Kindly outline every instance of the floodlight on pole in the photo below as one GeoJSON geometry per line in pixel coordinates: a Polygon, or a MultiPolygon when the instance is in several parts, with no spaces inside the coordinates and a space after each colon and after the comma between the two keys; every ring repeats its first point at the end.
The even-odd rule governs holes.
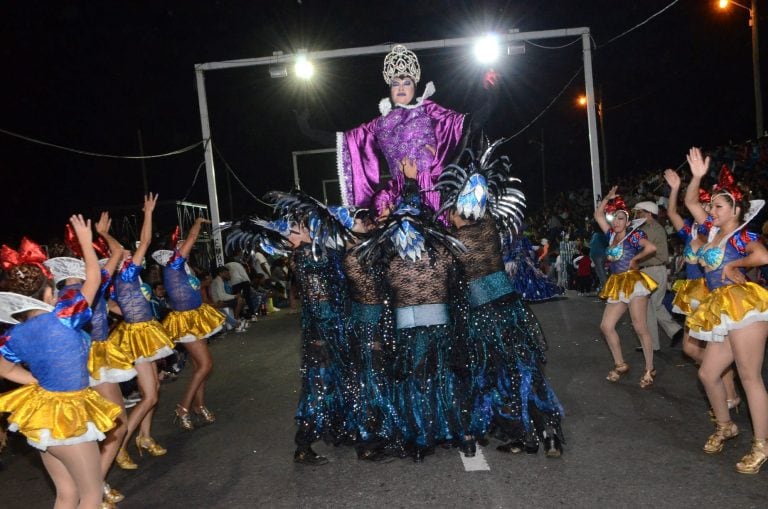
{"type": "Polygon", "coordinates": [[[282,60],[283,52],[281,51],[273,51],[273,61],[269,65],[269,70],[270,78],[276,79],[283,78],[288,76],[287,68],[285,64],[282,60]]]}
{"type": "Polygon", "coordinates": [[[297,77],[302,79],[307,80],[311,79],[314,74],[314,68],[313,64],[309,61],[306,55],[301,54],[296,58],[296,62],[294,68],[297,77]]]}
{"type": "Polygon", "coordinates": [[[494,34],[489,34],[476,41],[474,48],[474,54],[477,60],[482,64],[492,64],[498,59],[500,52],[500,45],[498,36],[494,34]]]}

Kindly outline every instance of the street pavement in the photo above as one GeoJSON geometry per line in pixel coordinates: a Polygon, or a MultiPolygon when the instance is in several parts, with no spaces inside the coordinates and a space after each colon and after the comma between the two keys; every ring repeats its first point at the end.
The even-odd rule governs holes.
{"type": "MultiPolygon", "coordinates": [[[[231,333],[213,341],[211,348],[216,365],[207,386],[207,405],[217,414],[217,423],[186,433],[172,424],[172,411],[186,382],[187,370],[176,382],[163,384],[152,435],[169,450],[165,457],[140,457],[132,446],[130,452],[141,468],[135,471],[112,470],[107,480],[127,496],[119,508],[360,508],[457,507],[488,508],[609,507],[742,508],[767,506],[768,469],[755,476],[737,474],[733,466],[750,448],[751,429],[744,410],[734,417],[743,435],[727,443],[722,454],[710,456],[700,450],[713,429],[707,415],[708,408],[693,365],[682,357],[679,346],[670,350],[665,339],[656,358],[657,382],[650,390],[641,390],[637,383],[643,371],[642,354],[634,352],[635,341],[627,315],[619,326],[630,373],[614,385],[604,379],[613,362],[597,328],[604,305],[593,297],[579,297],[571,291],[567,298],[532,305],[549,340],[548,375],[566,411],[564,457],[555,460],[542,455],[498,453],[494,439],[473,461],[465,462],[456,449],[439,449],[419,465],[408,459],[376,464],[358,461],[352,449],[319,444],[314,448],[331,462],[318,468],[292,463],[294,426],[292,418],[297,398],[300,337],[299,315],[282,310],[252,325],[246,333],[231,333]]],[[[37,454],[19,436],[11,436],[0,469],[0,505],[3,509],[52,507],[53,490],[37,454]]]]}

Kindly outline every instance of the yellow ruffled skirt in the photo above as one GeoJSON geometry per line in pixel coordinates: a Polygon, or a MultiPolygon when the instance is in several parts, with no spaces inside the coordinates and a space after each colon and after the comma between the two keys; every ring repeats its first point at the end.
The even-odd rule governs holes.
{"type": "Polygon", "coordinates": [[[48,391],[34,383],[0,395],[0,412],[9,412],[9,430],[18,431],[25,435],[29,444],[38,449],[45,450],[50,446],[67,445],[90,441],[104,440],[104,433],[112,428],[121,411],[119,406],[107,400],[89,387],[78,391],[60,392],[48,391]]]}
{"type": "Polygon", "coordinates": [[[180,343],[192,342],[206,338],[220,331],[221,330],[225,319],[224,315],[208,304],[203,303],[201,306],[193,310],[183,311],[171,311],[162,322],[163,325],[168,332],[171,339],[180,343]]]}
{"type": "Polygon", "coordinates": [[[705,341],[722,342],[731,330],[742,328],[759,321],[768,321],[768,290],[753,282],[748,282],[743,284],[733,284],[720,287],[710,292],[693,313],[686,319],[686,324],[689,328],[690,336],[705,341]]]}
{"type": "Polygon", "coordinates": [[[705,278],[699,278],[695,279],[684,279],[676,281],[672,288],[676,293],[672,303],[672,311],[676,313],[688,316],[696,309],[709,293],[705,278]]]}
{"type": "Polygon", "coordinates": [[[130,380],[136,376],[136,372],[133,366],[133,363],[123,351],[107,340],[101,341],[94,340],[91,343],[87,365],[89,373],[89,385],[94,386],[104,383],[118,383],[130,380]]]}
{"type": "Polygon", "coordinates": [[[600,298],[605,299],[610,303],[616,303],[620,302],[629,303],[634,297],[647,296],[657,288],[656,282],[648,275],[638,270],[630,270],[617,274],[612,274],[608,279],[599,295],[600,298]]]}
{"type": "Polygon", "coordinates": [[[121,322],[109,336],[108,341],[120,350],[133,362],[150,362],[173,354],[174,344],[164,327],[154,319],[149,321],[134,323],[121,322]]]}

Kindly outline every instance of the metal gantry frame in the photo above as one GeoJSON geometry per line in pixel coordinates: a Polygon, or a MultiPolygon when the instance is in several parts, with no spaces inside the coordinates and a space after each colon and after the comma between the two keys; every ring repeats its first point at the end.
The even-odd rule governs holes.
{"type": "MultiPolygon", "coordinates": [[[[195,64],[195,69],[202,133],[205,150],[205,161],[211,219],[216,226],[220,221],[211,138],[210,121],[207,102],[204,73],[208,71],[245,67],[293,64],[299,56],[305,57],[311,61],[389,53],[396,43],[379,45],[331,50],[285,54],[278,52],[272,56],[195,64]]],[[[596,203],[602,193],[600,174],[600,167],[591,50],[590,28],[586,27],[528,32],[516,32],[499,35],[499,43],[581,36],[582,41],[587,112],[588,132],[592,178],[593,197],[596,203]]],[[[459,38],[402,43],[411,50],[415,50],[469,46],[477,42],[477,37],[459,38]]],[[[223,264],[224,260],[222,239],[220,231],[214,227],[213,236],[215,256],[218,264],[223,264]]],[[[294,176],[296,177],[295,157],[294,153],[294,176]]]]}

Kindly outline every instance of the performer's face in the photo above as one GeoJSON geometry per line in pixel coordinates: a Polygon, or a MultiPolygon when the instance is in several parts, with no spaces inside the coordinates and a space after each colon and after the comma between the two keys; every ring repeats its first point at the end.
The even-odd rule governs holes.
{"type": "Polygon", "coordinates": [[[615,213],[615,214],[611,224],[612,229],[617,233],[623,232],[626,228],[628,223],[628,218],[627,214],[623,211],[619,211],[615,213]]]}
{"type": "Polygon", "coordinates": [[[400,76],[391,80],[391,99],[396,104],[408,104],[412,101],[415,94],[415,83],[413,79],[407,76],[400,76]]]}

